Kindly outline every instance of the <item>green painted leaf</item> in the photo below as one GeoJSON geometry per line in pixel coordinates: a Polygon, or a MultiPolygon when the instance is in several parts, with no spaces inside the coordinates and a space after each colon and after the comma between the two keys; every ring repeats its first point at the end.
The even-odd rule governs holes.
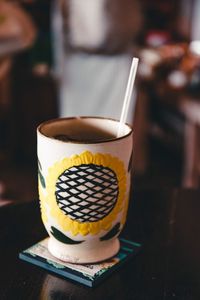
{"type": "Polygon", "coordinates": [[[46,188],[46,185],[45,180],[42,174],[38,168],[38,173],[40,182],[43,188],[46,188]]]}
{"type": "Polygon", "coordinates": [[[55,238],[59,241],[65,244],[71,244],[71,245],[75,244],[79,244],[85,241],[77,241],[73,240],[65,235],[60,231],[54,227],[52,225],[51,230],[52,230],[51,233],[54,237],[55,238]]]}
{"type": "Polygon", "coordinates": [[[119,232],[120,228],[120,223],[117,223],[109,232],[100,238],[101,242],[102,241],[108,240],[114,237],[119,232]]]}

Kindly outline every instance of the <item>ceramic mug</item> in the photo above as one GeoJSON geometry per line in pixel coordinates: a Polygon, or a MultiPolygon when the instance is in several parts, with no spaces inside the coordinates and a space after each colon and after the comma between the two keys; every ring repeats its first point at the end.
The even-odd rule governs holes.
{"type": "Polygon", "coordinates": [[[76,117],[74,118],[63,118],[46,121],[37,127],[38,153],[39,193],[42,219],[49,236],[48,248],[51,254],[61,260],[74,263],[92,263],[102,261],[115,255],[120,247],[118,236],[122,229],[126,219],[129,198],[132,152],[132,129],[128,124],[123,124],[123,135],[117,138],[118,121],[99,117],[76,117]]]}

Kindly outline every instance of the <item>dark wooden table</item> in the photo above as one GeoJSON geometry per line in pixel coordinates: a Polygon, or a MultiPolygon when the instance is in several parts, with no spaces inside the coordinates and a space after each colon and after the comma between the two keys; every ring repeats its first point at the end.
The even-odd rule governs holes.
{"type": "Polygon", "coordinates": [[[134,190],[131,200],[127,223],[122,235],[137,242],[142,242],[143,246],[142,251],[97,287],[89,288],[54,275],[38,267],[22,261],[18,257],[19,251],[27,248],[47,235],[41,221],[38,201],[0,208],[0,300],[12,299],[16,300],[41,299],[85,299],[138,299],[144,300],[153,299],[157,300],[162,299],[200,299],[200,190],[167,190],[134,190]]]}

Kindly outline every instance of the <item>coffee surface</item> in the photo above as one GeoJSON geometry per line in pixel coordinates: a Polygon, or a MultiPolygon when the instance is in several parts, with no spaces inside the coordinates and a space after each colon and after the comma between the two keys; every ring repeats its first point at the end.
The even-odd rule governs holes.
{"type": "Polygon", "coordinates": [[[80,132],[72,133],[70,134],[60,133],[53,136],[54,138],[62,141],[80,142],[97,142],[110,140],[116,137],[114,135],[107,132],[105,132],[101,130],[97,131],[97,130],[86,131],[84,130],[80,130],[80,132]]]}
{"type": "Polygon", "coordinates": [[[103,142],[115,139],[117,135],[117,124],[115,121],[103,119],[83,118],[66,119],[68,120],[63,119],[56,121],[52,122],[48,122],[41,127],[41,133],[48,137],[52,138],[66,142],[89,143],[103,142]]]}

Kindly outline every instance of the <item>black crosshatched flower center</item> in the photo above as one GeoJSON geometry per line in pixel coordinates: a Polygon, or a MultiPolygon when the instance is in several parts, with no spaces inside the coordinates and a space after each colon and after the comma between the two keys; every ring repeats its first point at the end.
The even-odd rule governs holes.
{"type": "Polygon", "coordinates": [[[57,204],[62,211],[72,219],[81,222],[95,222],[107,216],[113,209],[117,201],[119,191],[117,178],[115,173],[110,168],[99,165],[91,164],[83,164],[78,166],[74,166],[64,171],[58,178],[56,182],[56,189],[55,193],[57,204]]]}

